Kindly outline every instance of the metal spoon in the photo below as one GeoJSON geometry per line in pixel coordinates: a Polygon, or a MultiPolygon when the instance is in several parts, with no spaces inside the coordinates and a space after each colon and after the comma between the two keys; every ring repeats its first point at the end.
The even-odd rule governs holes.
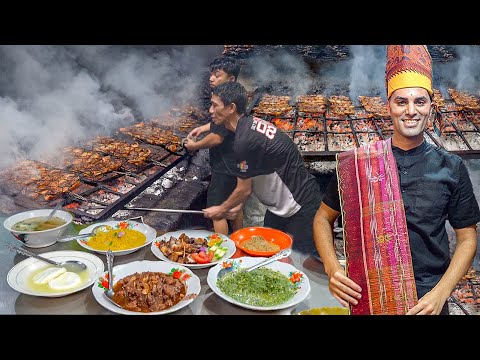
{"type": "Polygon", "coordinates": [[[122,308],[122,307],[113,300],[114,291],[113,290],[113,264],[114,256],[113,251],[109,249],[106,253],[107,264],[108,274],[109,279],[108,280],[108,289],[104,291],[105,297],[112,303],[116,306],[122,308]]]}
{"type": "Polygon", "coordinates": [[[50,220],[57,211],[58,210],[59,210],[63,203],[63,201],[60,201],[55,207],[51,213],[47,216],[43,222],[44,223],[50,220]]]}
{"type": "Polygon", "coordinates": [[[230,267],[226,268],[222,268],[217,274],[217,280],[221,278],[227,274],[234,271],[251,271],[257,268],[264,266],[277,260],[280,259],[287,257],[291,254],[291,249],[287,248],[256,264],[247,268],[239,268],[241,269],[230,267]]]}
{"type": "Polygon", "coordinates": [[[88,267],[84,263],[76,260],[69,260],[61,262],[60,263],[33,253],[24,249],[8,243],[10,250],[15,251],[23,255],[36,258],[40,260],[53,265],[57,267],[64,267],[67,271],[76,273],[84,270],[88,267]]]}
{"type": "Polygon", "coordinates": [[[90,233],[87,233],[65,238],[57,239],[58,242],[66,242],[82,238],[96,235],[100,233],[101,232],[107,232],[113,229],[111,226],[107,225],[99,225],[95,227],[94,227],[90,233]]]}

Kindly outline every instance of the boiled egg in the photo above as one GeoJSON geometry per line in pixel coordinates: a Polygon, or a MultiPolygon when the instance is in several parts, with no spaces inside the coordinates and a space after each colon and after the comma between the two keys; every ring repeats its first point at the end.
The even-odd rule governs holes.
{"type": "Polygon", "coordinates": [[[48,284],[51,289],[58,290],[67,290],[73,288],[77,286],[81,283],[81,279],[80,276],[75,273],[71,272],[64,272],[58,276],[48,282],[48,284]]]}
{"type": "Polygon", "coordinates": [[[66,272],[66,268],[50,267],[34,275],[35,276],[31,279],[34,283],[39,285],[46,284],[50,281],[66,272]]]}

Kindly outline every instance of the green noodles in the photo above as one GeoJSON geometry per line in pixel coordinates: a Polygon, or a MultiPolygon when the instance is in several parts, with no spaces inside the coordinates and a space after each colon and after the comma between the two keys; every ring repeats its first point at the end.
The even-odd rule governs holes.
{"type": "Polygon", "coordinates": [[[269,268],[262,267],[249,272],[240,270],[227,274],[217,281],[217,285],[220,290],[227,295],[238,301],[249,305],[265,307],[282,304],[293,298],[297,290],[293,283],[284,275],[278,271],[273,270],[269,268]]]}

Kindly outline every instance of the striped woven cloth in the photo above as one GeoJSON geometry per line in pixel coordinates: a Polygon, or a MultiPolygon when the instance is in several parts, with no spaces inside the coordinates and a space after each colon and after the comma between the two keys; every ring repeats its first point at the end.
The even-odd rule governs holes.
{"type": "Polygon", "coordinates": [[[391,139],[372,143],[337,155],[337,171],[339,184],[347,264],[346,267],[347,275],[362,287],[362,297],[357,305],[351,307],[351,315],[384,314],[404,314],[418,302],[409,243],[404,207],[400,189],[397,168],[391,147],[391,139]]]}

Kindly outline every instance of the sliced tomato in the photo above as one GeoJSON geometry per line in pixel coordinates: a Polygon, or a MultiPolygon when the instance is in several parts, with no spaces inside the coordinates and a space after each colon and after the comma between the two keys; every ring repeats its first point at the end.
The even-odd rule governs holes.
{"type": "Polygon", "coordinates": [[[200,253],[195,253],[190,256],[197,262],[197,263],[202,264],[210,263],[214,256],[214,252],[212,251],[208,252],[208,254],[203,251],[198,252],[200,253]]]}

